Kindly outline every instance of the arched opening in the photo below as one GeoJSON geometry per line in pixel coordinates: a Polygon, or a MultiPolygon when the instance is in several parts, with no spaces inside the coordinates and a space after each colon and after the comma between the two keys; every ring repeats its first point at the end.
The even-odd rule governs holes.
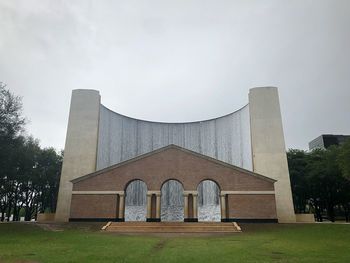
{"type": "Polygon", "coordinates": [[[175,180],[168,180],[162,185],[161,192],[161,221],[184,221],[184,199],[183,194],[184,190],[182,184],[175,180]]]}
{"type": "Polygon", "coordinates": [[[126,194],[125,199],[125,221],[146,221],[147,211],[147,187],[145,183],[143,181],[139,180],[135,180],[130,182],[126,188],[125,193],[126,194]]]}
{"type": "Polygon", "coordinates": [[[220,189],[216,182],[209,180],[204,180],[199,184],[197,189],[198,191],[198,221],[208,221],[221,222],[220,194],[220,189]]]}

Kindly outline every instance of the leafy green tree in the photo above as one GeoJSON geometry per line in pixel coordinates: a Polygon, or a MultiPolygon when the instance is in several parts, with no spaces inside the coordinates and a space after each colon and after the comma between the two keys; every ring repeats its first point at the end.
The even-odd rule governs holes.
{"type": "Polygon", "coordinates": [[[0,81],[0,138],[4,139],[5,138],[9,138],[13,139],[17,135],[24,129],[25,119],[22,115],[22,105],[21,98],[11,93],[10,90],[6,89],[6,85],[0,81]]]}
{"type": "Polygon", "coordinates": [[[25,220],[30,220],[37,217],[38,212],[55,212],[58,190],[59,178],[62,162],[62,156],[57,154],[53,148],[49,148],[41,149],[38,141],[31,137],[27,137],[24,142],[21,148],[21,151],[18,156],[20,161],[18,162],[17,183],[19,187],[18,191],[15,195],[17,198],[15,202],[14,217],[15,221],[19,219],[18,215],[20,209],[24,209],[25,220]]]}
{"type": "Polygon", "coordinates": [[[345,215],[346,220],[349,221],[350,199],[350,180],[347,180],[342,174],[342,170],[338,162],[342,149],[334,145],[326,150],[318,149],[311,152],[307,152],[298,150],[291,150],[287,153],[292,187],[295,210],[298,213],[308,212],[310,206],[311,211],[315,213],[317,221],[322,221],[325,212],[329,220],[334,221],[337,215],[345,215]]]}
{"type": "Polygon", "coordinates": [[[21,148],[21,152],[18,154],[19,158],[18,166],[17,181],[19,185],[19,189],[16,195],[18,198],[16,203],[16,207],[18,211],[14,210],[14,216],[15,220],[18,220],[18,213],[19,209],[24,208],[25,214],[25,220],[30,220],[35,212],[37,208],[38,190],[38,185],[40,182],[39,178],[40,176],[38,166],[38,159],[41,151],[38,140],[31,137],[25,139],[24,143],[21,148]]]}
{"type": "Polygon", "coordinates": [[[5,211],[9,215],[14,205],[16,197],[13,191],[19,188],[15,179],[17,171],[16,168],[16,150],[22,142],[22,138],[18,135],[24,130],[25,119],[22,115],[22,107],[21,98],[11,93],[1,81],[0,84],[0,156],[0,211],[2,214],[1,220],[3,221],[5,211]]]}
{"type": "Polygon", "coordinates": [[[22,106],[20,97],[14,95],[0,82],[0,211],[2,214],[1,221],[5,220],[4,213],[7,213],[7,221],[12,213],[14,216],[14,220],[19,220],[21,210],[24,210],[25,220],[30,220],[36,217],[37,213],[47,211],[54,212],[56,208],[57,195],[62,161],[62,153],[58,155],[53,148],[41,148],[38,141],[32,137],[27,137],[20,135],[24,129],[25,119],[22,115],[22,106]]]}
{"type": "Polygon", "coordinates": [[[349,139],[340,147],[339,154],[337,160],[343,175],[345,177],[350,180],[350,139],[349,139]]]}
{"type": "Polygon", "coordinates": [[[310,161],[308,165],[308,178],[311,188],[312,200],[316,209],[317,218],[322,220],[319,213],[321,213],[322,209],[326,209],[329,220],[334,221],[335,217],[334,208],[338,201],[338,194],[340,190],[342,181],[341,173],[336,161],[338,153],[338,147],[332,147],[327,150],[317,150],[313,151],[310,155],[310,161]]]}
{"type": "Polygon", "coordinates": [[[287,152],[287,156],[291,182],[291,184],[293,195],[294,208],[297,213],[305,213],[306,211],[308,202],[310,197],[309,186],[306,175],[307,173],[308,156],[306,152],[302,150],[291,149],[287,152]]]}
{"type": "Polygon", "coordinates": [[[40,182],[38,184],[40,194],[39,201],[40,212],[55,212],[56,208],[60,177],[63,158],[63,152],[57,154],[54,148],[46,148],[41,150],[38,160],[38,165],[40,182]]]}

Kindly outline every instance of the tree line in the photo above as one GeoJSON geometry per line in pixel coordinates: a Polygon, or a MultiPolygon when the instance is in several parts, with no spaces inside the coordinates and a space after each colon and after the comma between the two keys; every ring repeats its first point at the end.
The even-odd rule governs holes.
{"type": "Polygon", "coordinates": [[[314,213],[317,221],[322,221],[327,219],[333,222],[337,219],[344,219],[349,223],[350,205],[350,139],[342,145],[338,146],[332,146],[327,149],[317,149],[310,152],[301,150],[291,149],[287,153],[291,182],[295,212],[298,213],[314,213]]]}
{"type": "Polygon", "coordinates": [[[27,220],[36,219],[38,212],[55,212],[57,197],[63,154],[63,152],[57,153],[54,148],[41,148],[38,140],[30,136],[25,135],[25,129],[26,119],[22,115],[22,102],[20,97],[16,96],[8,90],[4,84],[0,82],[0,205],[1,221],[9,220],[12,213],[13,220],[18,221],[22,215],[27,220]]]}

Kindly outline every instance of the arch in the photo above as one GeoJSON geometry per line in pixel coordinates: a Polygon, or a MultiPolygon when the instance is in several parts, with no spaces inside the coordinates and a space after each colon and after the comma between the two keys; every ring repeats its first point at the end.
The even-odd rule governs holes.
{"type": "Polygon", "coordinates": [[[148,190],[148,186],[146,182],[140,178],[134,178],[126,182],[124,187],[124,191],[126,191],[126,190],[129,185],[135,181],[142,181],[144,184],[145,182],[145,184],[148,190]]]}
{"type": "Polygon", "coordinates": [[[216,221],[221,222],[221,217],[220,194],[220,188],[218,184],[214,180],[210,179],[206,179],[201,181],[198,185],[197,189],[198,193],[198,221],[216,221]]]}
{"type": "Polygon", "coordinates": [[[145,182],[136,178],[135,180],[130,181],[126,184],[125,193],[125,221],[146,221],[147,211],[147,186],[145,182]]]}
{"type": "Polygon", "coordinates": [[[113,114],[122,117],[120,118],[125,118],[139,122],[149,123],[153,124],[164,125],[172,125],[170,124],[176,125],[193,124],[206,122],[215,121],[229,116],[238,113],[243,110],[249,106],[249,102],[236,110],[230,112],[219,116],[211,118],[188,121],[180,122],[182,121],[174,122],[159,121],[142,119],[126,115],[126,114],[119,113],[102,104],[101,103],[101,108],[106,111],[107,111],[111,114],[113,114]]]}
{"type": "Polygon", "coordinates": [[[181,182],[175,179],[169,179],[164,182],[161,187],[161,221],[184,221],[184,188],[181,182]]]}
{"type": "Polygon", "coordinates": [[[206,181],[210,181],[216,184],[219,190],[221,191],[221,187],[219,183],[219,182],[214,179],[210,178],[206,178],[204,179],[203,179],[198,183],[197,188],[198,190],[198,186],[203,182],[206,181]]]}
{"type": "Polygon", "coordinates": [[[184,184],[178,179],[174,178],[170,178],[168,179],[167,179],[162,183],[160,188],[162,188],[167,182],[172,181],[177,181],[182,187],[184,190],[184,184]]]}

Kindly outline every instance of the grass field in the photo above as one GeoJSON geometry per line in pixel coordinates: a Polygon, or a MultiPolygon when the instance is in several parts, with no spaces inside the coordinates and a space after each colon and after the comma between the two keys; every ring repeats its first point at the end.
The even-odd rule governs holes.
{"type": "Polygon", "coordinates": [[[98,225],[78,224],[70,224],[63,227],[63,231],[45,230],[35,224],[11,223],[1,223],[0,228],[0,262],[119,262],[198,262],[202,263],[209,262],[307,262],[350,262],[350,225],[313,224],[305,225],[287,225],[277,224],[243,225],[243,233],[221,236],[134,236],[110,234],[98,231],[98,225]]]}

